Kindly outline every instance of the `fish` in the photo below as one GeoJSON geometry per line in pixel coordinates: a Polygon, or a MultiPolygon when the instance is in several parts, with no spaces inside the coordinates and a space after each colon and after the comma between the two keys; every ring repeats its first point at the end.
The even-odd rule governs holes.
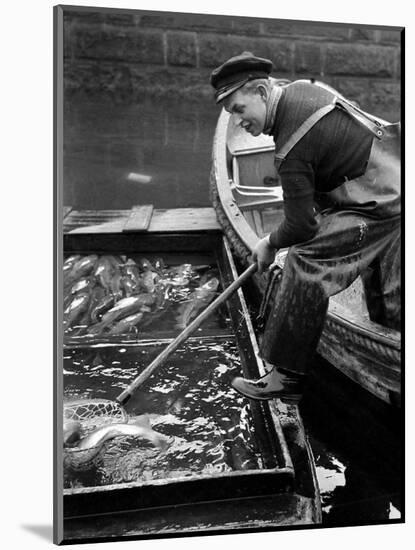
{"type": "Polygon", "coordinates": [[[202,310],[206,308],[213,299],[217,293],[217,290],[219,286],[219,281],[217,277],[213,277],[205,282],[194,290],[187,301],[180,304],[178,310],[177,323],[176,327],[183,330],[202,310]]]}
{"type": "Polygon", "coordinates": [[[63,322],[65,330],[70,329],[86,310],[87,310],[90,298],[90,293],[83,292],[76,295],[64,311],[64,320],[63,322]]]}
{"type": "Polygon", "coordinates": [[[121,279],[122,277],[120,272],[118,268],[114,273],[110,284],[111,292],[115,298],[116,300],[121,298],[122,296],[122,290],[121,279]]]}
{"type": "Polygon", "coordinates": [[[115,269],[122,267],[122,266],[124,262],[120,256],[112,255],[106,255],[106,256],[115,269]]]}
{"type": "Polygon", "coordinates": [[[65,421],[63,428],[63,441],[64,447],[72,446],[78,442],[81,438],[82,426],[80,422],[76,421],[65,421]]]}
{"type": "Polygon", "coordinates": [[[105,288],[108,292],[112,292],[111,286],[115,268],[109,257],[104,255],[99,258],[96,264],[94,271],[94,276],[103,288],[105,288]]]}
{"type": "Polygon", "coordinates": [[[161,275],[162,275],[166,268],[166,265],[163,259],[164,258],[158,257],[154,259],[153,264],[155,271],[161,275]]]}
{"type": "Polygon", "coordinates": [[[91,273],[98,259],[98,255],[92,254],[81,258],[75,262],[71,270],[68,275],[68,279],[73,282],[91,273]]]}
{"type": "Polygon", "coordinates": [[[141,277],[142,283],[148,293],[153,293],[155,290],[157,281],[159,280],[159,276],[156,272],[151,270],[146,270],[141,277]]]}
{"type": "Polygon", "coordinates": [[[166,302],[168,302],[170,293],[171,285],[163,283],[164,282],[160,281],[155,285],[155,309],[157,310],[166,309],[166,302]]]}
{"type": "Polygon", "coordinates": [[[192,276],[194,272],[191,264],[183,264],[176,267],[171,270],[168,278],[164,279],[164,281],[174,287],[180,287],[188,285],[192,276]]]}
{"type": "Polygon", "coordinates": [[[116,303],[117,304],[106,313],[104,315],[102,319],[105,322],[109,323],[141,310],[141,306],[151,306],[155,300],[154,296],[147,294],[141,294],[122,299],[116,303]]]}
{"type": "Polygon", "coordinates": [[[134,294],[135,286],[132,280],[127,275],[123,275],[120,280],[120,285],[123,290],[125,297],[129,297],[134,294]]]}
{"type": "Polygon", "coordinates": [[[142,284],[139,269],[135,261],[129,258],[122,267],[122,272],[124,277],[129,278],[133,286],[134,292],[136,292],[144,288],[142,284]]]}
{"type": "Polygon", "coordinates": [[[154,296],[147,294],[138,294],[140,295],[132,296],[119,300],[116,304],[103,315],[100,322],[90,327],[88,333],[91,335],[98,335],[102,333],[104,329],[114,322],[129,315],[139,312],[143,306],[148,306],[153,304],[155,300],[154,296]]]}
{"type": "Polygon", "coordinates": [[[154,271],[154,268],[150,261],[146,258],[140,258],[139,262],[138,260],[138,265],[141,270],[144,271],[154,271]]]}
{"type": "MultiPolygon", "coordinates": [[[[106,295],[106,292],[101,286],[97,285],[90,290],[90,298],[88,307],[86,311],[80,320],[79,324],[82,328],[79,329],[78,334],[79,335],[85,332],[88,326],[92,323],[98,322],[98,318],[94,321],[92,320],[91,315],[93,311],[99,303],[103,300],[106,295]]],[[[113,304],[111,302],[110,308],[113,304]]]]}
{"type": "Polygon", "coordinates": [[[144,439],[148,441],[157,448],[164,451],[171,444],[172,439],[152,429],[147,416],[137,417],[134,422],[126,423],[109,424],[104,426],[97,427],[84,437],[81,423],[72,421],[70,427],[64,427],[64,446],[63,451],[64,467],[68,467],[76,470],[87,470],[96,465],[96,461],[104,447],[107,441],[121,437],[135,437],[144,439]]]}
{"type": "Polygon", "coordinates": [[[128,436],[137,437],[147,440],[155,446],[161,449],[165,449],[168,445],[169,439],[162,434],[153,430],[150,425],[148,418],[145,415],[130,423],[117,423],[99,427],[95,429],[79,441],[76,448],[78,450],[83,450],[95,448],[99,451],[105,442],[118,437],[124,437],[128,436]]]}
{"type": "Polygon", "coordinates": [[[84,290],[86,290],[93,287],[95,283],[95,278],[93,277],[87,276],[89,277],[84,277],[80,279],[71,286],[70,292],[72,295],[84,290]]]}
{"type": "Polygon", "coordinates": [[[95,323],[99,322],[101,316],[111,308],[113,307],[115,300],[112,294],[105,294],[96,304],[92,309],[90,314],[91,320],[94,324],[95,323]]]}
{"type": "Polygon", "coordinates": [[[109,334],[114,335],[122,334],[129,332],[133,328],[135,328],[138,323],[142,320],[144,314],[141,311],[134,314],[128,316],[116,322],[110,329],[109,334]]]}
{"type": "Polygon", "coordinates": [[[66,275],[67,276],[72,269],[74,265],[81,257],[81,255],[77,254],[76,255],[72,255],[70,256],[64,261],[63,266],[63,271],[64,279],[66,275]]]}
{"type": "Polygon", "coordinates": [[[106,296],[105,290],[100,286],[98,285],[94,287],[93,287],[91,291],[90,301],[87,314],[89,318],[90,320],[91,318],[92,313],[95,309],[102,301],[106,296]]]}

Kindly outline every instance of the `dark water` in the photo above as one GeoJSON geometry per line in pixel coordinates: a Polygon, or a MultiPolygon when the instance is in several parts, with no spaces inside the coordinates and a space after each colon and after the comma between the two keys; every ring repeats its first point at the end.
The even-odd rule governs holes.
{"type": "MultiPolygon", "coordinates": [[[[65,108],[64,175],[64,204],[79,209],[108,209],[129,208],[134,204],[152,203],[157,208],[172,207],[209,206],[208,185],[212,139],[218,110],[212,105],[163,103],[121,104],[102,102],[85,103],[72,101],[65,108]],[[131,181],[131,173],[151,177],[149,184],[131,181]]],[[[311,383],[303,407],[303,414],[315,455],[319,482],[323,501],[324,523],[328,525],[353,525],[382,522],[400,518],[402,486],[401,438],[394,421],[386,408],[377,414],[377,402],[373,414],[366,414],[365,394],[358,403],[356,387],[352,386],[346,406],[340,409],[335,405],[346,384],[343,380],[326,384],[324,393],[321,392],[321,380],[325,380],[327,370],[318,362],[319,378],[311,383]],[[347,415],[347,410],[356,411],[357,419],[347,415]]]]}
{"type": "MultiPolygon", "coordinates": [[[[146,481],[187,477],[194,474],[201,476],[230,471],[258,469],[263,466],[252,436],[253,428],[248,401],[234,392],[229,381],[240,372],[240,361],[235,341],[189,341],[176,352],[156,374],[140,387],[128,403],[129,422],[134,422],[144,414],[154,430],[168,437],[168,448],[163,450],[156,448],[147,441],[132,437],[117,438],[107,443],[103,448],[94,467],[82,471],[65,468],[65,483],[66,487],[106,485],[134,481],[146,481]]],[[[71,400],[100,398],[114,400],[163,349],[164,345],[147,344],[127,347],[120,346],[110,347],[97,346],[86,349],[67,349],[64,358],[64,400],[71,400]]]]}
{"type": "Polygon", "coordinates": [[[201,107],[194,104],[175,103],[165,104],[144,102],[140,104],[119,105],[106,101],[78,104],[68,103],[65,108],[64,170],[64,205],[86,209],[128,209],[135,204],[153,204],[155,208],[190,207],[205,206],[209,204],[208,187],[212,140],[218,109],[215,104],[201,107]],[[151,177],[151,183],[141,183],[133,174],[151,177]]]}

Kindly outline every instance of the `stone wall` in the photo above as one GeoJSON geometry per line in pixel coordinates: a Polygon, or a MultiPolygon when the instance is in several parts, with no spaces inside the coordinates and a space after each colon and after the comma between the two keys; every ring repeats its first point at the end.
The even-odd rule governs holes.
{"type": "Polygon", "coordinates": [[[208,83],[211,70],[230,56],[249,50],[260,56],[269,57],[274,63],[274,76],[291,79],[313,77],[329,84],[362,106],[381,116],[395,112],[399,119],[400,101],[401,53],[401,33],[399,29],[314,23],[255,18],[139,11],[64,7],[64,83],[67,94],[80,92],[89,96],[99,93],[108,93],[122,99],[145,97],[149,94],[190,99],[212,99],[212,91],[208,83]]]}

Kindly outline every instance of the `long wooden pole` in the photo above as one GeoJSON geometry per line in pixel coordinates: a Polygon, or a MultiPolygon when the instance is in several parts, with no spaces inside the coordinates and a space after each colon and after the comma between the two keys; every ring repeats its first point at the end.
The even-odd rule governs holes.
{"type": "Polygon", "coordinates": [[[215,311],[223,303],[249,278],[257,271],[257,264],[255,263],[248,268],[228,287],[189,325],[161,352],[141,374],[134,379],[134,381],[115,399],[119,404],[124,405],[130,398],[138,387],[143,384],[154,371],[163,364],[168,357],[215,311]]]}

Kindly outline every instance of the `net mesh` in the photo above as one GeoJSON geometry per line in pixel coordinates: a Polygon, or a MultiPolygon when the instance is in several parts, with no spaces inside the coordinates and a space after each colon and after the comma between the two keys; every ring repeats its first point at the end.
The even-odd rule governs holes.
{"type": "MultiPolygon", "coordinates": [[[[94,400],[82,400],[65,402],[63,412],[64,423],[69,421],[80,422],[84,436],[95,428],[108,424],[128,421],[128,416],[118,403],[113,401],[96,399],[94,400]]],[[[100,461],[103,445],[98,446],[85,449],[69,448],[64,448],[64,466],[77,470],[87,470],[100,461]]]]}
{"type": "Polygon", "coordinates": [[[84,429],[92,429],[99,426],[110,423],[125,422],[128,420],[128,415],[116,401],[94,399],[92,400],[85,400],[73,401],[64,403],[64,421],[76,421],[81,422],[84,429]]]}

